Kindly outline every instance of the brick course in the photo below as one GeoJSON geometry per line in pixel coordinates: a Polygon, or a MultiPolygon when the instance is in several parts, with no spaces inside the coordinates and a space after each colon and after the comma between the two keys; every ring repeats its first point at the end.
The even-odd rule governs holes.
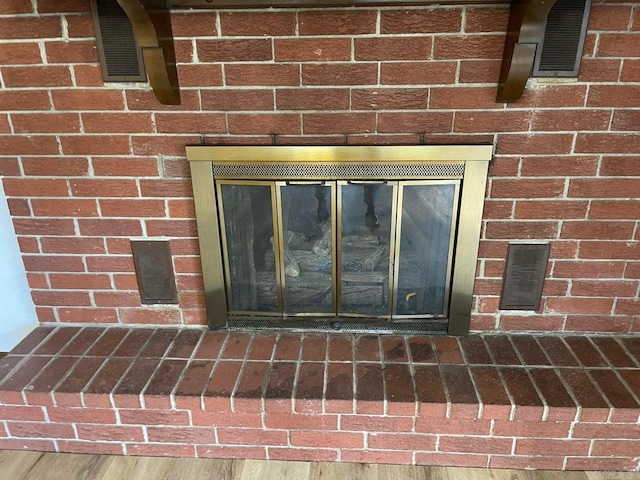
{"type": "Polygon", "coordinates": [[[181,252],[184,240],[196,246],[191,191],[183,145],[204,142],[215,144],[389,144],[495,142],[497,152],[491,165],[472,325],[474,329],[638,331],[639,248],[638,201],[640,167],[637,129],[639,101],[638,7],[623,2],[593,6],[582,73],[576,82],[559,83],[531,80],[520,102],[504,105],[495,103],[496,84],[508,13],[504,5],[303,10],[172,11],[183,102],[180,106],[161,106],[145,85],[103,85],[99,77],[91,17],[82,2],[59,4],[41,0],[35,17],[31,3],[14,1],[0,8],[0,106],[0,141],[3,146],[0,168],[27,270],[39,305],[40,322],[204,323],[198,247],[181,252]],[[542,310],[531,316],[497,310],[506,242],[519,239],[550,241],[553,247],[542,310]],[[152,309],[139,305],[127,239],[135,235],[171,240],[182,308],[152,309]],[[63,272],[102,275],[77,292],[60,279],[63,272]],[[595,278],[612,280],[597,286],[588,281],[595,278]],[[106,299],[127,299],[122,306],[106,299]]]}
{"type": "Polygon", "coordinates": [[[39,327],[8,355],[0,360],[0,448],[137,455],[396,463],[504,468],[639,470],[640,344],[636,335],[548,336],[486,334],[463,338],[354,335],[234,333],[168,328],[39,327]],[[360,371],[380,371],[383,365],[387,372],[407,371],[404,382],[395,384],[388,375],[378,391],[370,387],[374,374],[360,375],[360,371]],[[315,400],[316,410],[306,414],[300,405],[307,406],[315,400]],[[338,391],[343,401],[338,410],[332,399],[338,391]],[[369,414],[359,413],[362,401],[367,402],[369,414]],[[318,366],[319,375],[307,376],[311,366],[318,366]],[[358,352],[354,364],[347,351],[358,352]]]}

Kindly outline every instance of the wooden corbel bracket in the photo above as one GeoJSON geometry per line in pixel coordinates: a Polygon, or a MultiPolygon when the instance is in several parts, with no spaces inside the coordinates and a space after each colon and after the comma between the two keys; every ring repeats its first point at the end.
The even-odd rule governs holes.
{"type": "Polygon", "coordinates": [[[513,0],[511,7],[507,36],[504,51],[496,101],[506,103],[517,101],[523,93],[528,79],[530,77],[538,46],[543,38],[548,15],[557,0],[513,0]]]}
{"type": "Polygon", "coordinates": [[[156,96],[161,103],[167,105],[175,105],[180,104],[180,97],[169,11],[165,1],[155,0],[148,1],[142,0],[117,0],[132,24],[137,43],[141,49],[145,66],[151,86],[156,96]]]}

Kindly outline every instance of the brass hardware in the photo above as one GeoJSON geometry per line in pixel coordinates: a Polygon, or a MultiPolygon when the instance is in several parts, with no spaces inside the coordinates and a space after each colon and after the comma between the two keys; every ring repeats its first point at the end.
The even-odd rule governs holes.
{"type": "Polygon", "coordinates": [[[397,300],[397,284],[394,282],[397,277],[397,270],[399,266],[399,224],[400,226],[398,210],[399,210],[401,190],[397,182],[393,182],[392,207],[390,232],[389,257],[389,265],[388,274],[389,278],[388,287],[388,299],[389,297],[388,314],[389,318],[392,317],[397,300]]]}
{"type": "Polygon", "coordinates": [[[335,224],[336,228],[334,237],[335,241],[335,249],[336,253],[334,261],[335,266],[334,279],[334,287],[336,299],[336,312],[340,312],[342,315],[342,283],[338,278],[338,273],[342,271],[342,238],[343,226],[341,209],[343,204],[342,193],[342,186],[345,182],[339,182],[336,192],[336,206],[332,205],[332,211],[336,210],[336,215],[335,224]]]}
{"type": "Polygon", "coordinates": [[[341,226],[340,221],[341,217],[337,212],[339,190],[334,181],[331,185],[331,205],[332,237],[332,254],[331,258],[332,264],[332,269],[331,273],[332,277],[332,293],[333,297],[332,302],[333,312],[339,312],[339,303],[340,285],[338,281],[339,263],[339,259],[340,257],[338,253],[341,243],[337,240],[340,238],[338,233],[341,226]]]}
{"type": "Polygon", "coordinates": [[[384,185],[388,183],[387,181],[383,180],[377,181],[379,180],[349,180],[346,182],[350,185],[384,185]]]}
{"type": "Polygon", "coordinates": [[[397,280],[399,276],[400,260],[400,247],[401,229],[402,225],[401,216],[404,190],[401,186],[395,185],[394,198],[394,204],[392,208],[393,213],[392,220],[394,224],[393,236],[393,254],[390,253],[390,268],[389,279],[390,297],[389,314],[392,315],[396,312],[394,310],[398,302],[398,295],[397,280]]]}
{"type": "Polygon", "coordinates": [[[284,312],[286,301],[285,297],[286,293],[285,287],[286,281],[283,246],[284,245],[282,223],[281,199],[280,190],[275,183],[271,185],[272,213],[274,261],[275,265],[278,297],[278,309],[280,313],[284,312]]]}
{"type": "MultiPolygon", "coordinates": [[[[241,312],[232,310],[233,304],[229,298],[229,310],[225,304],[225,285],[229,286],[229,277],[222,274],[222,261],[219,254],[224,247],[224,213],[221,207],[219,225],[214,194],[215,167],[222,165],[254,165],[267,168],[275,162],[304,173],[304,166],[333,165],[371,165],[382,168],[391,165],[453,165],[463,168],[460,176],[442,180],[386,181],[393,187],[389,265],[389,312],[384,315],[341,314],[341,235],[343,228],[341,215],[342,193],[336,182],[331,181],[332,255],[333,314],[342,317],[408,320],[406,316],[394,315],[393,309],[397,304],[397,280],[401,222],[399,218],[402,206],[404,186],[430,184],[455,184],[458,203],[453,205],[449,251],[447,284],[451,283],[451,289],[446,291],[445,311],[448,315],[449,334],[464,334],[468,333],[487,172],[493,150],[491,146],[342,147],[234,147],[188,146],[187,157],[191,165],[204,279],[210,325],[219,327],[221,318],[226,322],[229,315],[247,315],[254,318],[325,317],[329,314],[288,314],[283,301],[285,281],[282,253],[283,243],[282,224],[280,191],[275,180],[267,175],[262,181],[215,179],[215,184],[271,185],[272,210],[274,231],[274,248],[280,312],[241,312]],[[459,209],[457,247],[453,248],[456,214],[459,209]],[[220,314],[221,304],[226,310],[220,314]]],[[[417,320],[441,319],[432,315],[411,315],[417,320]]],[[[347,180],[369,180],[356,177],[347,180]]],[[[304,185],[318,184],[307,181],[304,185]]],[[[283,180],[278,185],[287,185],[283,180]]]]}
{"type": "Polygon", "coordinates": [[[424,146],[267,146],[186,146],[188,161],[200,161],[211,162],[217,165],[250,164],[264,165],[273,164],[298,165],[380,165],[398,164],[417,165],[428,163],[462,163],[470,161],[489,161],[493,152],[493,145],[444,145],[424,146]]]}
{"type": "Polygon", "coordinates": [[[227,305],[224,284],[225,286],[224,272],[221,251],[220,233],[214,181],[210,164],[198,162],[190,162],[190,166],[194,198],[201,261],[203,272],[203,278],[206,308],[209,327],[213,329],[225,327],[227,323],[227,305]]]}
{"type": "Polygon", "coordinates": [[[455,251],[453,278],[451,284],[451,293],[449,301],[449,335],[468,335],[473,297],[473,291],[481,227],[488,168],[489,162],[467,162],[462,183],[463,187],[460,197],[460,203],[458,223],[457,247],[455,251]]]}
{"type": "MultiPolygon", "coordinates": [[[[404,191],[406,187],[413,186],[436,185],[454,185],[453,202],[451,206],[451,225],[449,233],[449,240],[447,254],[447,260],[446,275],[444,283],[444,309],[440,316],[448,316],[449,307],[451,276],[453,263],[454,249],[456,242],[455,232],[457,225],[457,215],[460,198],[459,190],[460,188],[460,181],[440,180],[416,180],[403,182],[399,185],[398,202],[398,213],[396,217],[398,224],[396,231],[396,243],[397,245],[395,255],[398,260],[400,257],[400,245],[398,239],[401,239],[401,231],[402,215],[404,200],[404,191]]],[[[398,301],[399,261],[395,261],[393,277],[394,281],[394,306],[398,306],[398,301]]],[[[394,318],[431,318],[435,316],[431,314],[413,314],[409,315],[399,314],[394,311],[394,318]]],[[[458,244],[464,248],[464,244],[460,244],[458,239],[458,244]]]]}
{"type": "Polygon", "coordinates": [[[291,186],[321,186],[326,184],[326,182],[324,181],[285,181],[286,185],[291,186]]]}

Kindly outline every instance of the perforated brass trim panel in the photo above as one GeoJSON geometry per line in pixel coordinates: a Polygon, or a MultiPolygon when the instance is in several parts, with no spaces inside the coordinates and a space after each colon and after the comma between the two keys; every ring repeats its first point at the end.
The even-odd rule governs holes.
{"type": "Polygon", "coordinates": [[[415,165],[398,164],[390,165],[293,165],[281,164],[259,165],[255,164],[235,165],[221,165],[213,164],[213,174],[217,178],[269,179],[313,178],[318,179],[403,179],[426,178],[461,178],[464,172],[464,164],[437,164],[415,165]]]}

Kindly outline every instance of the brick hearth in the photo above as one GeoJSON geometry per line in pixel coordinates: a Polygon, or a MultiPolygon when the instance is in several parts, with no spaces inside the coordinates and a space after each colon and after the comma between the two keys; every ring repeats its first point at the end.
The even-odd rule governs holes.
{"type": "Polygon", "coordinates": [[[640,338],[636,336],[543,336],[491,334],[457,338],[453,337],[235,333],[207,332],[200,329],[154,328],[42,327],[37,329],[0,362],[0,448],[94,453],[368,462],[521,468],[638,470],[640,458],[640,338]]]}

